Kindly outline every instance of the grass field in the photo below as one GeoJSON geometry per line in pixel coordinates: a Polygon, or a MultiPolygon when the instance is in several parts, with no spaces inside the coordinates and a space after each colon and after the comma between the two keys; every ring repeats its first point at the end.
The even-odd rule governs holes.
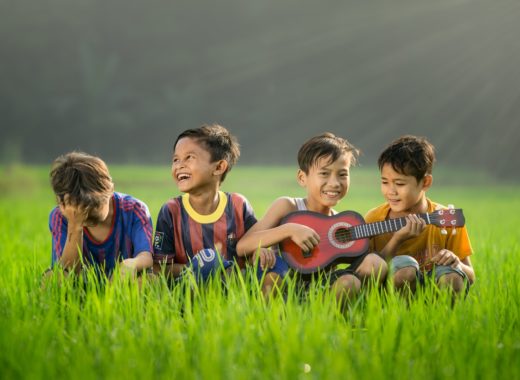
{"type": "MultiPolygon", "coordinates": [[[[256,286],[248,279],[233,278],[225,294],[218,283],[193,291],[180,287],[170,290],[161,282],[144,285],[140,292],[134,283],[116,282],[99,291],[92,281],[86,289],[73,288],[67,281],[40,288],[40,275],[50,262],[51,239],[48,229],[48,214],[54,204],[48,183],[48,167],[0,167],[0,378],[83,378],[88,379],[125,378],[227,379],[231,378],[346,379],[520,379],[520,305],[519,261],[520,185],[494,183],[484,176],[462,171],[438,171],[429,197],[445,204],[452,203],[463,209],[475,253],[472,259],[478,279],[465,300],[451,307],[449,298],[431,286],[425,287],[409,305],[392,292],[368,292],[344,314],[339,310],[331,294],[315,289],[304,303],[291,296],[285,301],[275,298],[270,304],[263,301],[256,286]]],[[[223,190],[241,192],[252,202],[258,216],[262,216],[271,201],[282,195],[304,195],[295,183],[295,168],[238,167],[228,176],[223,190]]],[[[112,167],[117,191],[130,193],[146,202],[155,218],[163,201],[177,194],[166,167],[112,167]]],[[[377,171],[354,168],[352,175],[351,191],[337,210],[351,209],[363,213],[380,202],[377,171]]]]}

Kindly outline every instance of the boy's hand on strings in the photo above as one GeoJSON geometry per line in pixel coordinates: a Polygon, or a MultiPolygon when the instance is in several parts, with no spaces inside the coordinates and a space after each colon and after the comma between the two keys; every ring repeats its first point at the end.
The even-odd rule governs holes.
{"type": "Polygon", "coordinates": [[[393,234],[400,242],[419,236],[423,232],[426,227],[426,222],[421,218],[415,214],[410,214],[405,217],[406,221],[406,225],[398,231],[393,234]]]}
{"type": "Polygon", "coordinates": [[[452,251],[445,249],[441,249],[437,254],[432,257],[431,262],[432,262],[437,265],[450,266],[453,268],[457,268],[460,266],[461,262],[459,258],[452,251]]]}
{"type": "Polygon", "coordinates": [[[286,224],[290,230],[290,237],[293,242],[300,247],[303,251],[308,252],[318,245],[320,241],[320,237],[315,230],[309,227],[300,224],[294,223],[290,223],[286,224]]]}

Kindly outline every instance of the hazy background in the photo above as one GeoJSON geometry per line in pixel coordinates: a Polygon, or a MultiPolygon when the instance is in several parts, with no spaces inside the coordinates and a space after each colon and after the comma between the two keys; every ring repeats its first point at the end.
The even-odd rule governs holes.
{"type": "Polygon", "coordinates": [[[185,1],[161,0],[0,0],[0,158],[4,162],[48,163],[59,154],[76,148],[100,155],[110,163],[169,163],[173,140],[183,129],[196,127],[205,122],[219,122],[238,136],[242,146],[241,164],[295,164],[297,148],[309,137],[328,130],[347,138],[364,152],[360,162],[364,167],[373,166],[379,152],[390,140],[407,133],[426,136],[437,146],[438,160],[443,165],[484,169],[499,178],[519,179],[520,109],[520,1],[495,0],[481,1],[461,0],[337,1],[267,0],[185,1]]]}

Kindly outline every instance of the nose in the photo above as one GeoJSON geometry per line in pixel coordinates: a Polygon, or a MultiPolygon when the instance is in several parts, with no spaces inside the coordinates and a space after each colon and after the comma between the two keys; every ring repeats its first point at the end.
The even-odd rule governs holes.
{"type": "Polygon", "coordinates": [[[172,169],[178,169],[184,167],[184,161],[179,159],[175,160],[172,164],[172,169]]]}
{"type": "Polygon", "coordinates": [[[339,187],[341,186],[341,182],[338,176],[334,175],[333,175],[329,177],[329,185],[333,186],[334,187],[339,187]]]}

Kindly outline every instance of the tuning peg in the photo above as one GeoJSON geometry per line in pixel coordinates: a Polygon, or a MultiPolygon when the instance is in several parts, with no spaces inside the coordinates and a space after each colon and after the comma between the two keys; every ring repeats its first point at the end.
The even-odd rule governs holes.
{"type": "Polygon", "coordinates": [[[444,228],[441,229],[441,234],[443,235],[447,235],[447,230],[444,228]]]}
{"type": "Polygon", "coordinates": [[[453,204],[448,204],[448,209],[454,209],[455,208],[453,204]]]}
{"type": "Polygon", "coordinates": [[[456,235],[457,232],[456,231],[455,227],[452,227],[451,235],[456,235]]]}

